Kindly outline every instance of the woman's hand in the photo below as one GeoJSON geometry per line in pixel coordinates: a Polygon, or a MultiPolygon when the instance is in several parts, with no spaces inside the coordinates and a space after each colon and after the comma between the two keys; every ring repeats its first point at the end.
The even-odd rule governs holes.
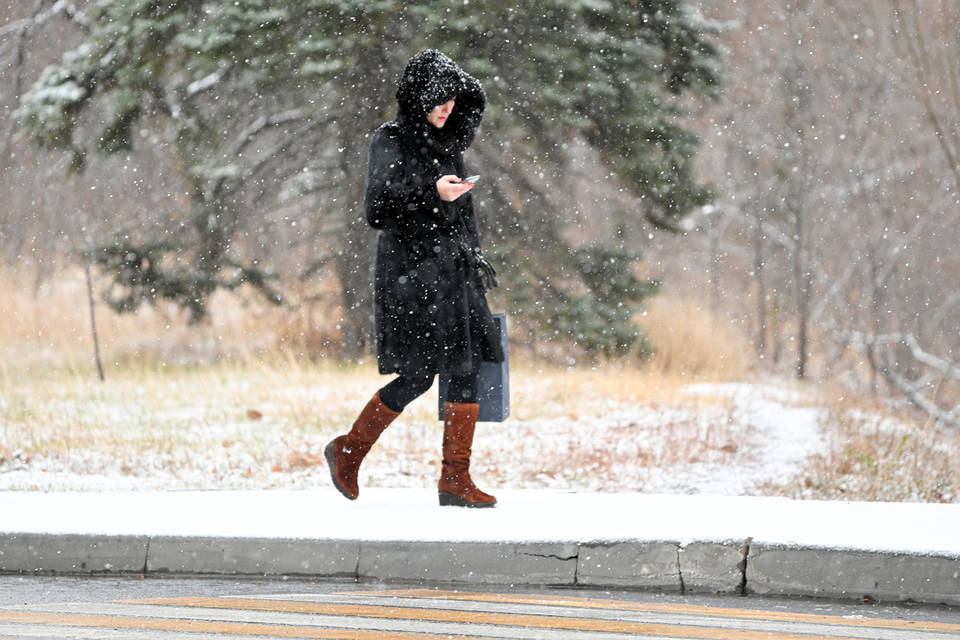
{"type": "Polygon", "coordinates": [[[475,186],[471,183],[462,182],[460,178],[455,175],[445,175],[436,182],[436,188],[441,200],[448,202],[452,202],[475,186]]]}

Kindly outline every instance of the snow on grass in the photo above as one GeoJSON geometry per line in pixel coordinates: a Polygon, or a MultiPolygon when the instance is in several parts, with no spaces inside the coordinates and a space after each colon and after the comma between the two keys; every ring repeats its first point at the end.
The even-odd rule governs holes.
{"type": "MultiPolygon", "coordinates": [[[[856,408],[831,409],[806,390],[772,384],[686,384],[622,370],[516,370],[513,375],[513,416],[504,423],[480,423],[474,445],[473,475],[481,487],[683,494],[776,495],[870,499],[875,495],[898,495],[911,500],[955,500],[954,489],[933,489],[897,466],[889,476],[911,486],[891,492],[869,476],[843,480],[838,474],[857,474],[847,455],[849,431],[871,420],[878,434],[901,434],[912,427],[856,408]],[[855,487],[847,496],[841,486],[855,487]]],[[[388,378],[376,375],[371,368],[249,368],[220,366],[164,372],[134,371],[103,384],[67,376],[6,384],[0,394],[0,490],[95,490],[312,488],[330,483],[322,452],[329,439],[347,430],[361,407],[388,378]]],[[[362,487],[434,488],[440,468],[441,424],[438,420],[435,388],[406,410],[376,444],[360,471],[362,487]]],[[[959,447],[945,442],[947,464],[959,447]]]]}
{"type": "Polygon", "coordinates": [[[884,415],[875,408],[850,407],[839,403],[830,406],[825,422],[831,427],[826,431],[827,445],[824,450],[808,457],[796,482],[784,489],[783,494],[796,498],[861,499],[889,501],[960,502],[960,431],[936,428],[929,424],[912,422],[908,416],[884,415]]]}

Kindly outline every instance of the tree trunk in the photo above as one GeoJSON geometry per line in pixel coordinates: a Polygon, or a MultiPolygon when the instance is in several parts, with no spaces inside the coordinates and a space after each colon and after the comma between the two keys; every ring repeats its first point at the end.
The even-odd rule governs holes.
{"type": "Polygon", "coordinates": [[[336,256],[335,263],[342,290],[343,315],[339,322],[341,331],[341,355],[347,359],[359,359],[373,348],[373,274],[376,234],[366,221],[364,201],[368,160],[369,134],[387,119],[387,111],[393,100],[393,75],[396,71],[397,61],[390,59],[388,51],[378,47],[367,50],[344,80],[343,89],[344,103],[341,109],[339,140],[342,175],[344,182],[342,204],[345,221],[341,247],[336,256]],[[362,91],[356,87],[375,87],[376,91],[362,91]]]}
{"type": "Polygon", "coordinates": [[[763,229],[761,217],[757,216],[756,221],[754,239],[754,275],[757,285],[757,320],[758,324],[755,347],[757,353],[761,358],[765,356],[766,346],[767,318],[767,300],[766,285],[764,278],[763,229]]]}
{"type": "Polygon", "coordinates": [[[352,181],[344,204],[346,220],[342,246],[336,257],[335,263],[341,284],[343,301],[343,315],[339,323],[341,327],[341,354],[348,359],[360,358],[373,347],[373,300],[372,293],[375,244],[375,233],[366,223],[363,204],[364,184],[355,173],[347,179],[352,181]]]}
{"type": "Polygon", "coordinates": [[[807,375],[809,340],[809,322],[811,286],[810,268],[806,263],[804,252],[804,237],[803,213],[795,210],[794,214],[795,230],[797,244],[794,254],[794,276],[797,299],[797,354],[796,373],[798,379],[806,379],[807,375]]]}
{"type": "Polygon", "coordinates": [[[719,246],[719,237],[721,232],[719,228],[718,216],[713,216],[714,220],[710,226],[709,231],[710,262],[709,271],[709,276],[711,295],[711,312],[714,317],[718,317],[721,297],[720,291],[719,274],[721,260],[719,246]]]}

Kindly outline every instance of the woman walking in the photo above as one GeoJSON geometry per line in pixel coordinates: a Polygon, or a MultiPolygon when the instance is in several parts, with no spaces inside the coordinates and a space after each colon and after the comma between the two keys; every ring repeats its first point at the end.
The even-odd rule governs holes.
{"type": "Polygon", "coordinates": [[[335,487],[351,501],[359,496],[358,475],[359,465],[379,436],[410,402],[429,390],[437,373],[444,372],[451,376],[444,407],[443,459],[438,485],[440,506],[493,507],[497,499],[474,486],[469,473],[471,449],[479,407],[477,403],[477,376],[481,360],[503,362],[500,337],[484,295],[492,273],[482,257],[471,193],[462,155],[472,142],[483,115],[486,100],[480,83],[438,50],[424,50],[409,60],[395,92],[399,106],[397,118],[378,127],[371,144],[365,204],[368,223],[378,231],[374,289],[377,358],[379,373],[399,375],[373,395],[347,434],[337,437],[326,446],[325,454],[335,487]]]}

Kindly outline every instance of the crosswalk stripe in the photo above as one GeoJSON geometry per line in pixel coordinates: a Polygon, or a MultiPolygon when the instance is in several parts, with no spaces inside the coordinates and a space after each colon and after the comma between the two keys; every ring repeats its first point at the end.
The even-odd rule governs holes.
{"type": "MultiPolygon", "coordinates": [[[[174,619],[73,614],[32,613],[28,612],[0,612],[0,622],[65,626],[119,628],[158,631],[184,631],[226,634],[321,640],[449,640],[449,635],[442,636],[414,633],[394,633],[382,631],[369,631],[290,626],[286,625],[174,619]]],[[[461,636],[473,640],[494,640],[471,636],[461,636]]]]}
{"type": "Polygon", "coordinates": [[[240,636],[188,631],[160,631],[133,629],[98,627],[88,627],[56,625],[0,623],[0,633],[15,633],[15,640],[50,640],[54,638],[69,638],[69,640],[155,640],[160,636],[164,640],[257,640],[258,636],[240,636]]]}
{"type": "Polygon", "coordinates": [[[656,612],[777,621],[805,622],[843,626],[868,627],[945,633],[960,632],[960,624],[864,617],[850,617],[763,610],[741,609],[695,605],[656,603],[641,603],[622,600],[514,594],[472,593],[427,589],[343,592],[343,595],[356,596],[360,595],[371,596],[458,600],[503,603],[531,604],[585,608],[617,609],[646,612],[656,612]]]}
{"type": "MultiPolygon", "coordinates": [[[[512,627],[492,625],[469,625],[456,622],[425,621],[413,619],[356,617],[289,612],[259,611],[255,610],[148,605],[128,603],[64,603],[55,605],[37,606],[32,611],[56,614],[91,614],[126,617],[143,616],[147,617],[182,620],[224,621],[269,624],[281,624],[294,626],[372,631],[404,632],[439,635],[482,637],[501,640],[569,640],[570,632],[564,630],[512,627]]],[[[578,640],[633,640],[636,635],[590,632],[577,632],[578,640]]]]}
{"type": "Polygon", "coordinates": [[[851,635],[868,640],[931,640],[930,632],[907,629],[891,629],[872,627],[855,627],[798,621],[767,620],[758,618],[738,618],[698,614],[694,615],[655,611],[639,611],[628,609],[605,607],[568,607],[530,602],[516,603],[489,602],[481,600],[435,598],[412,598],[400,596],[382,597],[363,595],[352,594],[294,594],[245,596],[265,600],[290,600],[337,604],[352,604],[382,606],[388,603],[392,606],[452,610],[540,615],[563,617],[604,619],[611,620],[752,630],[835,636],[851,635]]]}
{"type": "Polygon", "coordinates": [[[443,610],[424,608],[320,603],[242,598],[177,597],[136,600],[137,603],[167,606],[194,607],[315,614],[370,618],[485,624],[518,627],[623,633],[703,640],[855,640],[836,636],[710,628],[705,626],[630,622],[596,619],[555,617],[532,615],[443,610]]]}
{"type": "Polygon", "coordinates": [[[44,640],[52,636],[92,640],[143,640],[160,637],[175,640],[216,640],[228,636],[237,640],[265,637],[328,640],[434,640],[455,638],[477,640],[626,640],[642,637],[648,640],[927,640],[960,638],[960,625],[933,622],[824,615],[665,603],[649,603],[589,597],[471,592],[419,588],[329,593],[273,594],[238,596],[155,598],[106,602],[42,604],[0,608],[0,640],[11,634],[24,640],[44,640]]]}

